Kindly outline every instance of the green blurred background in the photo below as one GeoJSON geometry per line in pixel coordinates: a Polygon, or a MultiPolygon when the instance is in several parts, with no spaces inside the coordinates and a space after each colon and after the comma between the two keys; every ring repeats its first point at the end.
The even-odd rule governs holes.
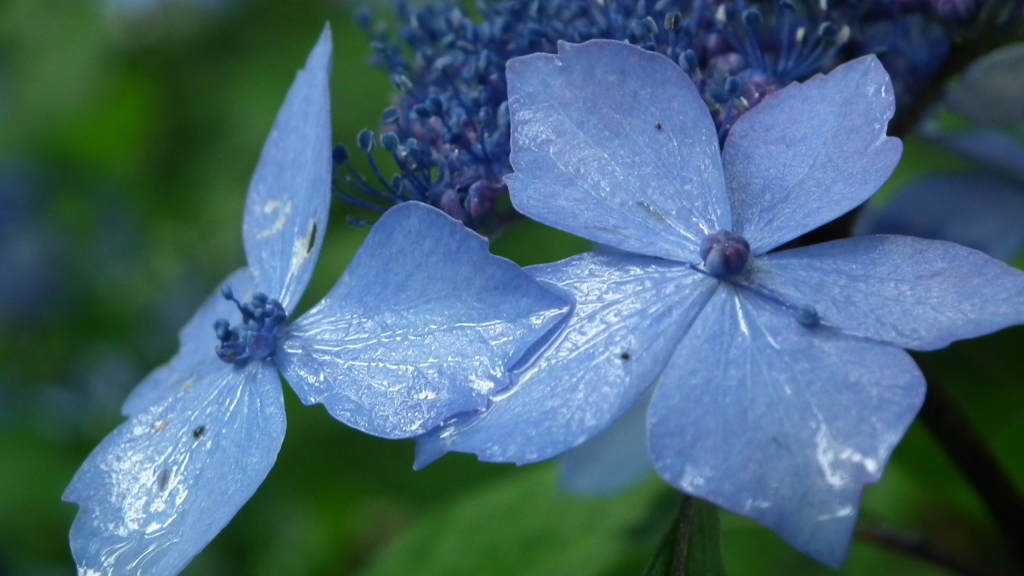
{"type": "MultiPolygon", "coordinates": [[[[175,353],[177,329],[218,281],[245,262],[240,239],[241,211],[249,178],[281,99],[327,20],[334,30],[333,117],[335,140],[351,146],[359,129],[375,127],[391,91],[386,74],[369,67],[366,36],[353,25],[352,4],[324,1],[162,0],[0,0],[0,576],[74,573],[66,536],[76,508],[60,501],[61,493],[88,452],[121,421],[119,404],[137,380],[175,353]]],[[[581,500],[557,491],[557,463],[524,468],[479,464],[472,457],[449,455],[420,473],[411,471],[413,442],[387,442],[352,431],[330,418],[321,407],[304,407],[286,391],[289,429],[278,463],[256,495],[184,574],[579,575],[639,574],[674,512],[680,496],[653,478],[616,498],[581,500]]],[[[895,526],[926,535],[945,550],[982,565],[1004,565],[1005,556],[982,507],[925,431],[915,425],[880,484],[868,488],[861,517],[868,526],[895,526]]],[[[1024,477],[1024,439],[1021,328],[928,355],[926,361],[946,378],[1019,483],[1024,477]]],[[[723,535],[727,565],[733,574],[830,574],[752,522],[725,514],[723,535]]],[[[336,204],[316,275],[300,309],[321,298],[342,271],[367,231],[345,224],[344,207],[336,204]]],[[[552,261],[585,248],[582,242],[529,224],[502,237],[493,249],[523,264],[552,261]]],[[[858,541],[842,574],[948,575],[931,565],[858,541]]],[[[911,143],[901,176],[924,168],[929,154],[911,143]]],[[[370,6],[382,19],[388,6],[370,6]]]]}

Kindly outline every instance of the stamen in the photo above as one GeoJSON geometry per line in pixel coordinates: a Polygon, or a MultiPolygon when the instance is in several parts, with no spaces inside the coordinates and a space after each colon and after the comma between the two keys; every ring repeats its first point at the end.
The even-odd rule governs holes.
{"type": "Polygon", "coordinates": [[[212,326],[220,343],[215,350],[219,358],[226,363],[243,364],[251,359],[263,359],[271,355],[275,350],[277,332],[287,323],[287,316],[283,307],[278,301],[258,292],[254,293],[248,302],[243,303],[236,299],[230,287],[224,286],[221,290],[222,296],[235,304],[242,316],[242,323],[232,328],[227,319],[217,319],[212,326]]]}

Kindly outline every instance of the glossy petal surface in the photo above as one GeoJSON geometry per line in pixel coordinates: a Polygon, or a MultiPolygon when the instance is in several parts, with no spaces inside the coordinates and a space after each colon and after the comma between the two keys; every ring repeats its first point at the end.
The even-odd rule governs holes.
{"type": "Polygon", "coordinates": [[[290,314],[310,279],[327,225],[333,165],[328,85],[332,54],[330,29],[326,28],[291,87],[265,144],[248,191],[243,222],[243,237],[246,255],[260,291],[278,300],[290,314]]]}
{"type": "Polygon", "coordinates": [[[587,496],[613,494],[628,488],[645,477],[654,474],[647,448],[647,415],[649,400],[649,394],[637,402],[618,420],[600,434],[565,453],[560,460],[560,483],[562,488],[570,493],[587,496]]]}
{"type": "Polygon", "coordinates": [[[845,239],[772,254],[758,260],[755,278],[758,283],[792,303],[813,305],[823,322],[850,334],[918,350],[930,350],[944,347],[956,340],[984,335],[1012,325],[1024,323],[1024,273],[982,253],[950,242],[900,236],[878,235],[845,239]]]}
{"type": "Polygon", "coordinates": [[[270,363],[251,363],[241,370],[228,366],[211,353],[167,379],[175,385],[174,395],[125,421],[96,448],[77,473],[62,498],[81,506],[71,530],[71,546],[81,574],[160,576],[177,574],[228,522],[261,484],[273,465],[286,432],[282,392],[276,371],[270,363]]]}
{"type": "MultiPolygon", "coordinates": [[[[1009,261],[1024,249],[1024,188],[1004,179],[985,174],[936,174],[917,179],[898,192],[890,202],[880,208],[870,205],[862,212],[855,228],[855,234],[899,234],[953,242],[978,250],[1003,261],[1009,261]]],[[[1020,161],[1024,164],[1024,152],[1020,161]]]]}
{"type": "Polygon", "coordinates": [[[587,253],[553,264],[531,267],[530,274],[575,301],[568,323],[528,366],[514,374],[514,387],[495,399],[487,412],[459,417],[418,441],[416,467],[422,467],[448,451],[474,453],[483,461],[530,463],[550,458],[578,445],[602,431],[629,409],[664,369],[677,344],[714,289],[716,281],[678,263],[636,255],[587,253]]]}
{"type": "Polygon", "coordinates": [[[390,209],[377,223],[345,273],[328,295],[290,327],[276,357],[283,374],[305,404],[322,403],[335,418],[355,428],[383,437],[410,437],[426,431],[454,414],[485,407],[488,395],[508,385],[506,370],[565,313],[568,304],[536,282],[512,262],[489,254],[486,240],[439,211],[424,204],[409,202],[390,209]]]}
{"type": "Polygon", "coordinates": [[[239,314],[235,304],[223,298],[220,291],[221,287],[228,286],[232,289],[235,295],[244,301],[249,298],[254,290],[252,274],[248,269],[242,269],[233,273],[218,286],[179,332],[179,351],[169,362],[156,368],[132,390],[122,407],[122,415],[133,416],[160,402],[164,401],[176,392],[181,375],[189,370],[198,363],[202,363],[207,356],[216,357],[215,349],[218,343],[213,326],[214,322],[219,318],[231,319],[236,318],[239,314]]]}
{"type": "Polygon", "coordinates": [[[818,75],[801,84],[795,83],[769,96],[741,117],[731,129],[722,156],[732,210],[733,231],[745,237],[750,244],[752,254],[761,254],[834,219],[867,200],[890,176],[903,151],[899,139],[886,137],[886,129],[895,107],[888,75],[874,56],[866,56],[840,66],[826,76],[818,75]]]}
{"type": "Polygon", "coordinates": [[[825,327],[804,328],[787,311],[746,291],[722,284],[685,338],[652,397],[649,419],[650,448],[655,467],[663,479],[682,490],[764,523],[796,548],[826,564],[837,567],[846,555],[863,485],[877,480],[891,452],[917,413],[924,397],[924,379],[910,357],[897,347],[847,336],[825,327]]]}
{"type": "Polygon", "coordinates": [[[668,58],[616,41],[595,40],[577,46],[559,42],[557,55],[535,54],[510,60],[507,67],[513,174],[505,177],[516,209],[534,219],[582,237],[627,251],[688,262],[699,262],[698,249],[704,234],[730,227],[728,200],[725,191],[716,132],[707,108],[687,75],[668,58]]]}

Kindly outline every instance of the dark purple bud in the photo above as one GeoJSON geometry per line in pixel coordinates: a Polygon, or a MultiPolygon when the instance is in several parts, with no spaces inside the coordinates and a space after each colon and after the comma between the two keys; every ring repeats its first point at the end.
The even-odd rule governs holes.
{"type": "Polygon", "coordinates": [[[426,105],[419,104],[413,107],[413,111],[418,117],[423,119],[430,118],[432,115],[426,105]]]}
{"type": "Polygon", "coordinates": [[[658,28],[657,24],[653,18],[649,16],[647,16],[640,22],[644,29],[648,34],[655,35],[658,33],[658,28]]]}
{"type": "Polygon", "coordinates": [[[759,27],[763,20],[761,12],[756,8],[751,8],[743,11],[743,22],[749,27],[759,27]]]}
{"type": "Polygon", "coordinates": [[[218,339],[222,342],[228,341],[230,338],[230,325],[226,319],[219,319],[215,321],[214,326],[215,333],[218,339]]]}
{"type": "Polygon", "coordinates": [[[731,76],[726,79],[725,85],[725,92],[729,98],[734,98],[739,95],[742,86],[741,82],[736,76],[731,76]]]}
{"type": "Polygon", "coordinates": [[[373,132],[367,129],[362,129],[357,136],[357,143],[359,148],[365,152],[370,153],[373,149],[374,143],[373,132]]]}
{"type": "Polygon", "coordinates": [[[334,163],[339,166],[344,165],[349,159],[349,153],[346,147],[342,145],[338,145],[334,147],[332,154],[334,163]]]}
{"type": "Polygon", "coordinates": [[[380,141],[383,148],[390,153],[394,153],[397,149],[399,145],[399,138],[392,132],[386,132],[380,135],[380,141]]]}
{"type": "Polygon", "coordinates": [[[425,105],[428,112],[433,116],[440,116],[444,109],[444,105],[441,99],[434,96],[431,96],[426,100],[425,105]]]}
{"type": "Polygon", "coordinates": [[[702,242],[700,249],[700,255],[704,263],[706,271],[712,276],[722,279],[739,274],[744,270],[749,258],[750,250],[749,243],[740,235],[727,231],[720,231],[706,235],[702,242]]]}
{"type": "Polygon", "coordinates": [[[480,179],[469,187],[465,204],[472,219],[477,219],[481,218],[493,208],[497,195],[502,189],[501,187],[484,179],[480,179]]]}
{"type": "Polygon", "coordinates": [[[664,27],[666,30],[673,31],[683,26],[683,15],[678,11],[673,11],[666,14],[664,20],[664,27]]]}
{"type": "Polygon", "coordinates": [[[450,216],[460,221],[465,221],[466,217],[466,213],[462,203],[462,197],[454,188],[447,188],[443,194],[440,203],[441,209],[450,216]]]}
{"type": "Polygon", "coordinates": [[[698,69],[698,60],[695,53],[692,49],[688,49],[679,56],[679,65],[688,73],[692,73],[698,69]]]}

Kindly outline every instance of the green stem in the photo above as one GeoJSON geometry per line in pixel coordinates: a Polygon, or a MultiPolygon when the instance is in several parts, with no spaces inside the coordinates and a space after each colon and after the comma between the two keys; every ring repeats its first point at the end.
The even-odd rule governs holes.
{"type": "Polygon", "coordinates": [[[687,571],[687,562],[696,509],[696,500],[689,496],[684,495],[677,513],[674,523],[677,527],[675,531],[675,552],[670,572],[671,576],[684,576],[687,571]]]}
{"type": "Polygon", "coordinates": [[[928,382],[926,398],[920,414],[921,420],[983,502],[1002,536],[1009,552],[1019,565],[1024,567],[1024,499],[1014,481],[1002,466],[963,410],[940,382],[932,375],[922,368],[928,382]]]}
{"type": "Polygon", "coordinates": [[[887,526],[876,524],[859,524],[856,529],[855,535],[857,539],[875,544],[930,563],[964,576],[1021,576],[1015,573],[1007,572],[986,566],[979,566],[968,562],[941,548],[935,546],[923,535],[911,533],[887,526]]]}

